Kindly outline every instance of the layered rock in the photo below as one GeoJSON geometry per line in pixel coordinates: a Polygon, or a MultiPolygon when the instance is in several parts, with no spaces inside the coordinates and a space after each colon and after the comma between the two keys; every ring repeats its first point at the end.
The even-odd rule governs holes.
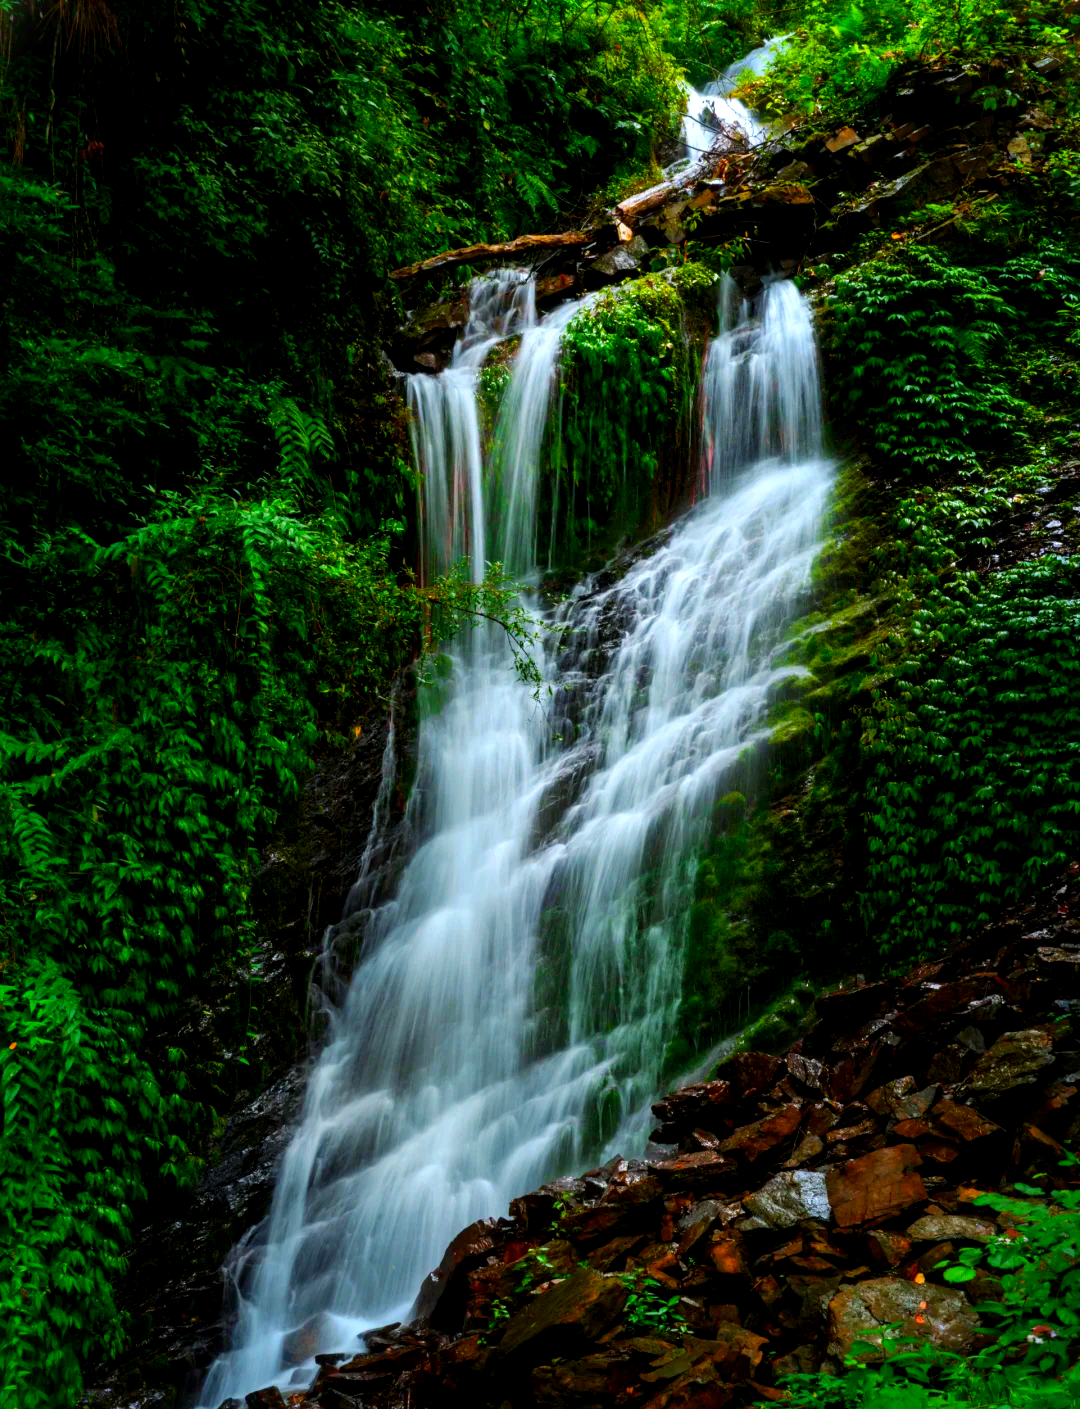
{"type": "Polygon", "coordinates": [[[716,1406],[776,1396],[775,1381],[784,1373],[839,1366],[855,1340],[879,1347],[886,1325],[962,1354],[985,1342],[975,1305],[1000,1295],[1000,1285],[986,1270],[961,1289],[944,1284],[939,1265],[1002,1230],[996,1217],[972,1203],[979,1193],[1042,1173],[1051,1187],[1064,1181],[1059,1159],[1080,1130],[1080,924],[1069,916],[1080,904],[1080,886],[1069,876],[1041,908],[1015,912],[945,959],[919,965],[903,978],[855,983],[819,997],[814,1027],[784,1055],[738,1052],[709,1081],[673,1092],[654,1107],[667,1157],[650,1161],[618,1158],[577,1178],[562,1178],[514,1201],[509,1218],[483,1221],[461,1232],[419,1294],[417,1322],[367,1334],[364,1354],[325,1357],[312,1387],[285,1396],[285,1404],[328,1409],[463,1402],[494,1406],[716,1406]],[[669,1302],[652,1326],[637,1299],[645,1285],[669,1302]]]}

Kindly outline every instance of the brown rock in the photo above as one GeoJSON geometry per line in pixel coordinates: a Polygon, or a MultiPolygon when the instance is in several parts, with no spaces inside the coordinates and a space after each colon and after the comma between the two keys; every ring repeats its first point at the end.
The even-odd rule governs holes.
{"type": "Polygon", "coordinates": [[[325,1313],[318,1313],[297,1329],[287,1334],[283,1340],[281,1350],[281,1361],[283,1366],[288,1367],[299,1365],[315,1356],[324,1340],[330,1337],[332,1329],[328,1323],[329,1319],[325,1313]]]}
{"type": "Polygon", "coordinates": [[[287,1409],[286,1401],[278,1388],[272,1386],[248,1394],[245,1398],[246,1409],[287,1409]]]}
{"type": "Polygon", "coordinates": [[[865,1098],[868,1106],[880,1115],[890,1115],[895,1121],[919,1120],[926,1114],[940,1093],[938,1085],[932,1085],[919,1090],[913,1077],[906,1076],[879,1087],[865,1098]]]}
{"type": "Polygon", "coordinates": [[[721,1143],[720,1149],[726,1153],[736,1153],[750,1162],[755,1160],[787,1139],[798,1127],[801,1113],[799,1107],[789,1104],[779,1111],[760,1120],[741,1127],[721,1143]]]}
{"type": "Polygon", "coordinates": [[[736,1096],[729,1080],[716,1080],[687,1087],[672,1093],[652,1107],[653,1112],[664,1124],[674,1124],[685,1128],[699,1125],[707,1129],[712,1128],[709,1117],[715,1117],[722,1122],[722,1114],[736,1104],[736,1096]]]}
{"type": "Polygon", "coordinates": [[[1000,1127],[985,1117],[971,1106],[963,1105],[947,1099],[942,1099],[934,1109],[934,1120],[940,1126],[945,1128],[951,1136],[955,1136],[967,1142],[981,1138],[999,1131],[1000,1127]]]}
{"type": "Polygon", "coordinates": [[[826,1137],[826,1144],[832,1144],[856,1140],[873,1135],[877,1132],[877,1122],[871,1118],[854,1126],[840,1127],[831,1130],[826,1137]]]}
{"type": "Polygon", "coordinates": [[[620,1278],[601,1274],[587,1267],[578,1269],[563,1281],[532,1299],[511,1318],[492,1358],[502,1363],[510,1360],[544,1364],[555,1357],[568,1358],[586,1348],[616,1321],[626,1302],[628,1291],[620,1278]]]}
{"type": "Polygon", "coordinates": [[[734,1234],[715,1234],[709,1249],[711,1259],[717,1271],[724,1275],[744,1276],[748,1272],[743,1255],[740,1242],[734,1234]]]}
{"type": "Polygon", "coordinates": [[[909,1255],[912,1249],[912,1240],[907,1235],[891,1231],[881,1230],[871,1230],[868,1235],[868,1243],[872,1257],[882,1259],[891,1266],[897,1265],[909,1255]]]}
{"type": "Polygon", "coordinates": [[[854,1342],[867,1342],[878,1349],[859,1355],[864,1360],[882,1360],[880,1327],[898,1322],[903,1323],[897,1335],[925,1340],[943,1349],[964,1355],[970,1349],[979,1324],[976,1314],[960,1291],[931,1284],[917,1284],[894,1276],[866,1281],[840,1290],[830,1303],[828,1317],[829,1353],[839,1360],[851,1353],[854,1342]]]}
{"type": "Polygon", "coordinates": [[[825,142],[825,149],[831,153],[835,154],[854,146],[860,142],[860,137],[852,127],[842,127],[834,136],[825,142]]]}
{"type": "Polygon", "coordinates": [[[821,1094],[823,1090],[824,1065],[816,1059],[806,1057],[799,1053],[791,1052],[787,1058],[787,1065],[790,1075],[803,1086],[810,1091],[821,1094]]]}
{"type": "Polygon", "coordinates": [[[971,1048],[958,1042],[945,1045],[932,1059],[927,1074],[931,1081],[948,1085],[954,1084],[960,1080],[971,1062],[971,1048]]]}
{"type": "Polygon", "coordinates": [[[899,1137],[906,1141],[918,1141],[929,1135],[931,1130],[929,1122],[922,1120],[904,1120],[897,1123],[892,1130],[893,1137],[899,1137]]]}
{"type": "Polygon", "coordinates": [[[441,1328],[459,1330],[464,1307],[465,1274],[494,1248],[498,1226],[497,1219],[483,1219],[464,1229],[450,1244],[439,1267],[424,1280],[415,1307],[415,1316],[441,1328]]]}
{"type": "MultiPolygon", "coordinates": [[[[725,1170],[734,1169],[734,1162],[717,1151],[705,1150],[679,1156],[673,1159],[657,1163],[654,1167],[657,1173],[662,1176],[665,1186],[688,1187],[700,1186],[708,1183],[725,1170]]],[[[725,1149],[729,1142],[724,1141],[720,1149],[725,1149]]]]}
{"type": "Polygon", "coordinates": [[[800,1141],[789,1160],[785,1161],[785,1168],[798,1168],[807,1164],[822,1152],[825,1146],[822,1140],[816,1134],[808,1133],[800,1141]]]}
{"type": "Polygon", "coordinates": [[[871,1077],[879,1055],[879,1050],[876,1045],[845,1056],[833,1067],[827,1078],[827,1095],[832,1101],[845,1106],[864,1090],[871,1077]]]}
{"type": "Polygon", "coordinates": [[[1050,1033],[1043,1027],[1003,1033],[990,1049],[980,1056],[963,1084],[963,1090],[990,1096],[994,1096],[1034,1081],[1039,1071],[1053,1061],[1053,1047],[1050,1033]]]}
{"type": "Polygon", "coordinates": [[[767,1092],[776,1082],[783,1064],[781,1059],[766,1053],[751,1051],[743,1051],[732,1054],[720,1065],[719,1070],[739,1095],[744,1098],[767,1092]]]}
{"type": "Polygon", "coordinates": [[[913,1170],[922,1162],[914,1145],[902,1144],[879,1150],[850,1161],[838,1169],[827,1171],[826,1184],[829,1201],[839,1227],[849,1227],[889,1217],[927,1198],[922,1178],[913,1170]]]}
{"type": "Polygon", "coordinates": [[[560,1406],[581,1401],[594,1402],[599,1399],[612,1399],[626,1391],[638,1378],[630,1363],[629,1354],[610,1346],[602,1352],[571,1361],[537,1367],[532,1374],[533,1395],[537,1406],[560,1406]]]}
{"type": "Polygon", "coordinates": [[[577,283],[576,275],[569,273],[565,273],[538,280],[535,287],[535,297],[537,301],[552,297],[573,287],[577,283]]]}
{"type": "Polygon", "coordinates": [[[617,1170],[610,1179],[602,1198],[603,1204],[614,1204],[620,1207],[647,1203],[663,1194],[663,1182],[644,1161],[627,1161],[625,1167],[617,1170]]]}
{"type": "Polygon", "coordinates": [[[986,1241],[996,1230],[994,1225],[976,1218],[962,1215],[926,1214],[907,1227],[907,1233],[910,1238],[921,1241],[936,1241],[951,1239],[959,1241],[986,1241]]]}
{"type": "Polygon", "coordinates": [[[898,1031],[908,1033],[928,1031],[937,1025],[946,1015],[958,1012],[973,1002],[1001,992],[1002,986],[998,975],[992,971],[978,971],[951,982],[938,985],[927,984],[923,995],[899,1016],[895,1025],[898,1031]]]}
{"type": "Polygon", "coordinates": [[[632,1234],[614,1239],[588,1254],[586,1260],[591,1268],[601,1272],[611,1271],[618,1262],[636,1250],[644,1241],[644,1235],[632,1234]]]}

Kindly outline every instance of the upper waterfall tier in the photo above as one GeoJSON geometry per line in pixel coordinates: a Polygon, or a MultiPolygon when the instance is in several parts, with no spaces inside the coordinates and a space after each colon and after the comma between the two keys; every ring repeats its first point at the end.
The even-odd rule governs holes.
{"type": "MultiPolygon", "coordinates": [[[[420,843],[391,902],[363,917],[363,955],[309,1085],[303,1121],[286,1155],[267,1227],[238,1249],[230,1268],[240,1304],[236,1348],[215,1365],[203,1397],[208,1406],[281,1377],[285,1335],[309,1321],[320,1351],[350,1346],[360,1328],[406,1316],[422,1280],[460,1226],[505,1209],[511,1197],[618,1145],[624,1154],[642,1150],[680,1000],[684,929],[696,856],[717,791],[746,747],[763,736],[771,694],[790,670],[782,664],[782,635],[806,588],[831,475],[821,458],[816,357],[809,313],[794,286],[774,281],[751,306],[722,285],[722,331],[710,351],[701,407],[714,492],[611,586],[584,581],[560,611],[571,631],[557,659],[540,662],[555,694],[546,713],[513,676],[500,628],[485,626],[451,645],[452,677],[423,719],[410,813],[420,843]]],[[[446,373],[415,379],[409,391],[424,489],[425,551],[430,572],[466,551],[479,574],[489,542],[519,570],[534,562],[536,483],[558,393],[559,342],[574,305],[536,324],[527,283],[506,276],[474,282],[471,329],[446,373]],[[523,336],[485,465],[475,399],[479,350],[515,330],[523,336]]]]}

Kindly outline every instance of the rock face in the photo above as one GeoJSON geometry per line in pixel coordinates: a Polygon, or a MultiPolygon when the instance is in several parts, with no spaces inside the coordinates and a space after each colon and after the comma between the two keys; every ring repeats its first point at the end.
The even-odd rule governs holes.
{"type": "Polygon", "coordinates": [[[853,984],[818,999],[816,1025],[782,1057],[746,1051],[728,1058],[712,1080],[673,1092],[656,1104],[657,1138],[679,1152],[656,1163],[618,1158],[577,1178],[565,1177],[514,1201],[507,1219],[482,1221],[459,1234],[420,1295],[421,1320],[367,1336],[367,1351],[349,1359],[329,1355],[309,1388],[286,1399],[300,1409],[431,1407],[455,1403],[535,1409],[604,1409],[634,1402],[655,1409],[743,1404],[773,1396],[778,1375],[838,1365],[848,1353],[880,1359],[884,1326],[963,1354],[981,1331],[974,1304],[989,1295],[982,1278],[962,1289],[944,1284],[938,1264],[1002,1231],[1004,1225],[972,1202],[978,1191],[1040,1174],[1061,1185],[1060,1144],[1080,1131],[1080,922],[1063,917],[1080,906],[1080,887],[1065,885],[1042,908],[1016,912],[943,960],[920,965],[902,980],[853,984]]]}

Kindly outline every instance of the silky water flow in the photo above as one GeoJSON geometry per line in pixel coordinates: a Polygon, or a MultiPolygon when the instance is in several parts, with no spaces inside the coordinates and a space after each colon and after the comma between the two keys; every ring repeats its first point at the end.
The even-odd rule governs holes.
{"type": "MultiPolygon", "coordinates": [[[[448,677],[423,688],[417,777],[409,806],[419,843],[390,902],[367,914],[361,959],[311,1075],[300,1125],[284,1157],[269,1218],[236,1249],[229,1267],[239,1308],[233,1348],[213,1366],[201,1397],[207,1409],[268,1384],[309,1383],[312,1352],[355,1348],[362,1329],[407,1317],[421,1283],[454,1235],[476,1218],[504,1213],[511,1198],[590,1159],[643,1152],[682,989],[682,927],[712,803],[740,753],[766,734],[766,709],[779,683],[799,670],[784,664],[784,629],[804,599],[832,474],[822,454],[817,359],[809,311],[793,283],[772,280],[751,304],[725,276],[720,289],[721,331],[709,347],[702,384],[703,500],[605,588],[586,578],[557,613],[570,630],[541,666],[555,693],[538,703],[514,674],[500,628],[485,624],[448,648],[448,677]]],[[[473,281],[470,322],[446,372],[410,378],[415,452],[423,476],[426,571],[436,573],[464,554],[478,580],[488,553],[524,576],[537,558],[536,489],[556,397],[561,333],[581,304],[566,304],[537,322],[531,282],[519,272],[473,281]],[[476,395],[481,364],[499,339],[522,335],[485,466],[476,395]]]]}

